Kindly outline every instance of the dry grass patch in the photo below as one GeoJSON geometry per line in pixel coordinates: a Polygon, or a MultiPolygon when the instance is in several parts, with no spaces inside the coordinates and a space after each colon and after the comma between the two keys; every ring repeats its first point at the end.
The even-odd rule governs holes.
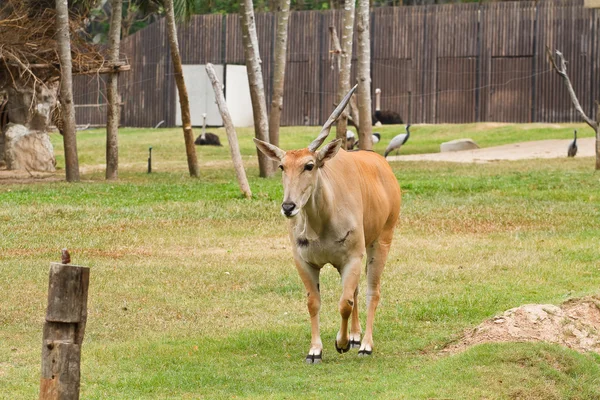
{"type": "MultiPolygon", "coordinates": [[[[510,162],[481,166],[422,163],[392,163],[404,192],[402,218],[383,277],[382,298],[375,325],[375,355],[361,360],[353,353],[338,355],[332,346],[339,324],[340,279],[336,270],[326,266],[321,277],[322,306],[321,323],[325,352],[324,364],[311,369],[302,362],[311,336],[304,290],[293,263],[285,221],[278,212],[282,196],[280,179],[259,179],[254,161],[248,163],[248,174],[255,197],[242,200],[229,164],[228,148],[198,149],[204,167],[201,179],[188,178],[180,130],[122,130],[120,137],[123,159],[119,182],[106,183],[97,167],[80,183],[7,184],[0,187],[0,278],[4,284],[0,304],[0,398],[35,398],[39,381],[39,350],[50,261],[57,261],[62,247],[73,249],[73,262],[91,267],[89,318],[85,341],[82,398],[335,398],[350,393],[348,382],[361,382],[352,386],[352,397],[394,399],[531,397],[598,398],[600,360],[554,345],[526,343],[482,344],[452,356],[439,356],[444,345],[492,316],[525,303],[559,304],[570,298],[597,294],[600,283],[600,227],[600,179],[591,172],[592,159],[510,162]],[[145,174],[147,146],[153,145],[160,172],[145,174]]],[[[512,125],[481,129],[476,125],[454,126],[416,126],[406,151],[425,152],[447,139],[478,134],[489,142],[523,140],[524,127],[512,125]]],[[[82,165],[97,166],[104,161],[99,131],[78,134],[82,165]]],[[[304,147],[318,132],[318,128],[283,128],[282,147],[304,147]]],[[[250,130],[239,131],[243,157],[256,159],[250,130]]],[[[365,289],[363,276],[359,304],[364,327],[365,289]]],[[[382,127],[383,138],[393,136],[399,127],[382,127]]],[[[570,125],[551,131],[558,136],[569,134],[570,125]]],[[[526,131],[532,138],[547,134],[537,128],[526,131]]],[[[374,148],[381,152],[384,142],[374,148]]]]}

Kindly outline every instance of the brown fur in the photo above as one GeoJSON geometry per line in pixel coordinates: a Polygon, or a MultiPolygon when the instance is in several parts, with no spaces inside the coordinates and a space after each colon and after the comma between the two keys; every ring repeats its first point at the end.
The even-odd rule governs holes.
{"type": "Polygon", "coordinates": [[[297,204],[296,214],[289,218],[289,231],[296,267],[307,291],[307,304],[311,318],[312,334],[311,346],[306,361],[310,363],[320,361],[323,346],[320,338],[318,317],[320,306],[319,271],[328,262],[338,270],[342,278],[343,291],[339,303],[339,309],[342,319],[336,342],[337,351],[344,352],[360,343],[359,355],[371,354],[373,347],[372,331],[375,312],[380,296],[380,280],[400,211],[401,195],[398,183],[388,163],[377,153],[365,151],[351,152],[339,149],[339,141],[332,142],[315,152],[304,149],[285,152],[277,147],[256,140],[258,148],[270,157],[280,161],[283,168],[284,204],[297,204]],[[358,287],[363,257],[367,255],[367,321],[365,334],[360,344],[361,329],[358,317],[358,287]],[[315,164],[312,172],[306,169],[307,164],[315,164]]]}

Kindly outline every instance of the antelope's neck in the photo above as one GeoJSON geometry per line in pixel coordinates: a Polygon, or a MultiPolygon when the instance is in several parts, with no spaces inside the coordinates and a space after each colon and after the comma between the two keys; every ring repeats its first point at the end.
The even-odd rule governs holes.
{"type": "Polygon", "coordinates": [[[325,172],[321,170],[318,174],[317,180],[313,189],[313,193],[303,210],[305,219],[304,223],[317,235],[321,235],[322,231],[325,229],[329,222],[332,214],[334,198],[334,194],[325,172]]]}

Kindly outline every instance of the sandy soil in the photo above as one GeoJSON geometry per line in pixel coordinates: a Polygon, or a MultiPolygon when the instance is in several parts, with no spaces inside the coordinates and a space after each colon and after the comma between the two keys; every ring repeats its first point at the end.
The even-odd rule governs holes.
{"type": "Polygon", "coordinates": [[[4,169],[0,169],[0,184],[28,183],[32,183],[64,180],[64,171],[56,172],[39,172],[33,171],[29,172],[25,171],[11,171],[4,169]]]}
{"type": "MultiPolygon", "coordinates": [[[[471,163],[484,163],[502,160],[512,160],[546,158],[561,158],[567,156],[567,149],[572,140],[544,140],[518,143],[500,146],[455,152],[422,154],[393,156],[386,158],[390,161],[437,161],[471,163]]],[[[595,138],[578,139],[578,152],[576,157],[591,157],[595,156],[595,138]]]]}
{"type": "Polygon", "coordinates": [[[455,353],[477,344],[489,342],[536,342],[540,341],[562,345],[580,352],[587,352],[592,351],[600,353],[600,297],[588,297],[580,299],[572,299],[559,306],[548,304],[530,304],[511,309],[484,322],[474,329],[465,331],[461,339],[445,348],[446,352],[455,353]]]}

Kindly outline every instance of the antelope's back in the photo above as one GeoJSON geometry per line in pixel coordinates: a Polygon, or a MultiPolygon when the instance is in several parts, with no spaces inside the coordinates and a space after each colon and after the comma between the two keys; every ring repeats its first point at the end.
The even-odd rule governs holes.
{"type": "Polygon", "coordinates": [[[397,180],[389,164],[383,156],[371,151],[355,151],[347,152],[341,149],[333,159],[339,163],[336,167],[342,169],[348,180],[347,189],[361,198],[366,243],[376,239],[383,229],[393,229],[399,216],[401,200],[401,191],[397,180]],[[360,193],[355,192],[358,188],[360,193]]]}

